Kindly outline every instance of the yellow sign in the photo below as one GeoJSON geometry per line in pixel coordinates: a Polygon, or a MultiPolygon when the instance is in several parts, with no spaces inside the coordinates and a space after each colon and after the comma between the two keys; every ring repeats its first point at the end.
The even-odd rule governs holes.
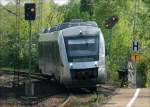
{"type": "Polygon", "coordinates": [[[135,53],[131,56],[131,60],[135,62],[140,60],[140,55],[136,53],[135,53]]]}

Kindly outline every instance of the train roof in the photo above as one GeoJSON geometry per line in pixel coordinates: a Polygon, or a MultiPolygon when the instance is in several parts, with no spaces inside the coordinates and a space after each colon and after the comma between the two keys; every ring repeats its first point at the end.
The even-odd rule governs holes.
{"type": "Polygon", "coordinates": [[[71,28],[67,29],[66,29],[62,31],[63,36],[65,37],[70,36],[68,37],[72,36],[76,36],[80,35],[85,36],[94,36],[99,34],[99,28],[98,27],[84,26],[78,26],[74,27],[71,28]]]}
{"type": "Polygon", "coordinates": [[[45,33],[50,33],[56,31],[62,30],[68,28],[78,26],[87,26],[98,27],[97,23],[94,21],[86,21],[75,19],[77,20],[72,20],[69,22],[68,22],[61,24],[55,26],[49,29],[46,29],[42,32],[45,33]]]}

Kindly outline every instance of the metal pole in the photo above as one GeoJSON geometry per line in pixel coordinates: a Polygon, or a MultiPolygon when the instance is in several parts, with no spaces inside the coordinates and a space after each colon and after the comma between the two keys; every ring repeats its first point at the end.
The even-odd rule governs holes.
{"type": "Polygon", "coordinates": [[[31,31],[32,25],[30,20],[29,22],[29,67],[28,78],[30,82],[31,80],[30,76],[31,72],[31,68],[32,54],[32,47],[31,49],[32,41],[32,36],[31,31]]]}
{"type": "MultiPolygon", "coordinates": [[[[20,0],[18,0],[18,14],[17,12],[18,18],[18,26],[17,24],[18,28],[18,33],[17,31],[18,35],[17,33],[18,37],[18,56],[17,61],[18,65],[17,63],[19,69],[19,58],[20,44],[20,40],[19,42],[20,34],[20,0]]],[[[17,77],[18,83],[19,85],[19,74],[20,76],[19,72],[20,71],[17,72],[17,77]]]]}
{"type": "Polygon", "coordinates": [[[42,13],[43,7],[43,2],[44,1],[40,0],[40,17],[39,15],[40,19],[40,27],[42,28],[43,23],[42,19],[43,20],[42,16],[43,18],[43,11],[42,13]]]}
{"type": "Polygon", "coordinates": [[[136,62],[134,63],[135,71],[135,77],[134,75],[135,83],[135,90],[137,87],[137,80],[136,82],[137,78],[136,76],[137,76],[136,66],[136,62]]]}
{"type": "MultiPolygon", "coordinates": [[[[138,14],[137,14],[139,7],[139,0],[135,0],[135,2],[134,0],[135,4],[134,17],[134,22],[133,29],[133,33],[134,37],[133,35],[133,40],[138,40],[139,39],[137,34],[138,30],[138,21],[137,17],[138,19],[138,14]]],[[[134,71],[135,69],[134,73],[134,77],[135,81],[134,79],[135,83],[134,86],[135,84],[135,88],[137,88],[137,73],[136,66],[137,64],[135,60],[134,67],[135,65],[134,71]]]]}
{"type": "Polygon", "coordinates": [[[14,85],[19,85],[19,71],[16,71],[15,69],[18,68],[19,68],[19,50],[20,50],[19,46],[20,42],[19,43],[20,29],[20,0],[16,0],[16,43],[15,47],[16,45],[15,49],[16,47],[16,52],[14,54],[16,55],[14,63],[14,78],[13,77],[14,83],[14,85]],[[16,74],[17,72],[17,76],[16,74]],[[16,82],[18,83],[15,83],[16,82]]]}
{"type": "Polygon", "coordinates": [[[31,54],[32,49],[31,46],[32,42],[32,38],[31,35],[32,37],[31,31],[32,25],[31,27],[31,22],[29,19],[29,49],[28,47],[29,51],[28,49],[29,53],[29,63],[28,68],[29,66],[28,77],[27,84],[25,85],[27,85],[26,89],[27,87],[26,91],[26,95],[29,97],[33,96],[32,95],[32,87],[31,84],[32,86],[31,81],[31,75],[30,77],[31,73],[31,63],[32,59],[31,61],[32,57],[32,52],[31,54]]]}
{"type": "Polygon", "coordinates": [[[109,48],[110,52],[109,53],[110,63],[112,59],[112,29],[109,29],[109,35],[110,39],[109,43],[110,41],[109,46],[110,50],[109,48]]]}
{"type": "Polygon", "coordinates": [[[28,78],[26,79],[28,79],[25,84],[25,92],[28,98],[29,96],[29,98],[32,97],[34,94],[34,85],[31,80],[31,69],[32,65],[31,67],[32,61],[32,31],[31,33],[32,29],[31,31],[32,27],[31,24],[32,26],[31,20],[29,20],[29,46],[28,50],[29,56],[29,63],[28,68],[29,66],[28,70],[29,68],[28,74],[28,78]]]}

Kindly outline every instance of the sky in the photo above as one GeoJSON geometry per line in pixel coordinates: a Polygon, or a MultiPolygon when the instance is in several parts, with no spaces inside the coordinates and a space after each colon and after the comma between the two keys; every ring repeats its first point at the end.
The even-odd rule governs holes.
{"type": "Polygon", "coordinates": [[[0,0],[0,2],[2,5],[6,5],[13,0],[0,0]]]}
{"type": "MultiPolygon", "coordinates": [[[[63,5],[68,3],[70,1],[68,0],[54,0],[55,3],[59,5],[63,5]]],[[[0,0],[0,2],[2,5],[6,5],[10,2],[16,1],[14,0],[0,0]]]]}
{"type": "Polygon", "coordinates": [[[68,3],[70,1],[66,0],[54,0],[54,2],[60,5],[63,5],[68,3]]]}

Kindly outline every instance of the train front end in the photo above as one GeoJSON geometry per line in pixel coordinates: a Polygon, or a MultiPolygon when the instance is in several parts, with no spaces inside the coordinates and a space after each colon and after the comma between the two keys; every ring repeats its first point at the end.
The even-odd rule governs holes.
{"type": "Polygon", "coordinates": [[[60,43],[60,49],[64,67],[64,69],[61,76],[62,76],[62,81],[66,86],[71,87],[93,87],[100,83],[104,83],[106,79],[105,62],[105,45],[103,36],[101,31],[98,27],[88,26],[77,26],[75,27],[67,28],[61,32],[60,41],[63,41],[63,43],[60,43]]]}

